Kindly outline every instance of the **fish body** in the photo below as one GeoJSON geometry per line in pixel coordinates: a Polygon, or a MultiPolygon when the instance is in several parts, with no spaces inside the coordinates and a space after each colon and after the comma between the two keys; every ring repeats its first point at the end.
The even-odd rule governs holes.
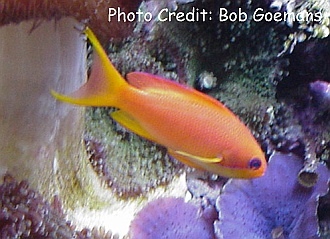
{"type": "Polygon", "coordinates": [[[221,103],[215,99],[184,85],[151,74],[140,72],[133,72],[126,75],[127,82],[113,66],[97,39],[88,27],[85,33],[95,49],[94,60],[90,77],[87,83],[78,90],[67,96],[51,91],[54,97],[64,102],[87,106],[110,106],[120,109],[111,114],[112,118],[126,128],[141,136],[164,146],[168,149],[168,153],[177,159],[190,166],[227,177],[242,178],[252,178],[262,176],[266,169],[267,164],[263,152],[248,128],[227,108],[221,103]]]}

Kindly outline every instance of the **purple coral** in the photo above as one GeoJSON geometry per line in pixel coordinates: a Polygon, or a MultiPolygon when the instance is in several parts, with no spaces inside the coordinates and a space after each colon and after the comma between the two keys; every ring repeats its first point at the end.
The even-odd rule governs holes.
{"type": "Polygon", "coordinates": [[[288,155],[276,153],[271,156],[268,169],[265,176],[257,179],[249,180],[233,180],[225,186],[223,193],[217,200],[216,206],[219,212],[219,219],[215,224],[215,230],[217,238],[226,239],[239,239],[243,238],[248,239],[281,238],[295,239],[299,238],[306,239],[314,239],[319,238],[318,233],[318,224],[316,212],[318,203],[319,196],[325,194],[328,189],[328,182],[330,175],[329,171],[323,164],[319,164],[317,171],[319,178],[317,184],[311,188],[306,188],[300,185],[297,180],[297,175],[303,164],[302,160],[296,156],[291,154],[288,155]]]}
{"type": "Polygon", "coordinates": [[[319,80],[315,81],[310,83],[310,89],[312,97],[313,97],[314,103],[324,108],[325,108],[329,109],[330,101],[330,83],[325,81],[319,80]]]}
{"type": "Polygon", "coordinates": [[[0,200],[1,204],[0,217],[0,238],[44,238],[48,236],[53,238],[58,237],[69,238],[73,237],[73,232],[70,227],[61,217],[55,210],[51,209],[50,205],[44,201],[42,197],[32,190],[29,189],[27,181],[17,182],[10,176],[6,176],[4,179],[4,183],[0,187],[0,200]]]}
{"type": "Polygon", "coordinates": [[[186,203],[182,198],[162,198],[151,202],[144,208],[140,211],[132,222],[130,228],[130,238],[133,239],[188,239],[210,239],[214,238],[213,227],[213,220],[209,217],[204,215],[197,207],[190,203],[186,203]]]}

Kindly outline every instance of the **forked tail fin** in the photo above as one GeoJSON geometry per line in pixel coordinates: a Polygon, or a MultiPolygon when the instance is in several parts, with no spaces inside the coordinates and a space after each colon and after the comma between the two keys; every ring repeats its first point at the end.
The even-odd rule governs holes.
{"type": "Polygon", "coordinates": [[[87,82],[80,88],[76,91],[68,95],[63,95],[51,90],[51,94],[57,99],[61,101],[73,104],[88,106],[112,106],[117,107],[117,102],[118,96],[123,88],[128,86],[128,84],[125,80],[115,68],[110,61],[107,55],[91,29],[87,27],[84,32],[91,43],[94,49],[94,56],[91,74],[87,82]]]}

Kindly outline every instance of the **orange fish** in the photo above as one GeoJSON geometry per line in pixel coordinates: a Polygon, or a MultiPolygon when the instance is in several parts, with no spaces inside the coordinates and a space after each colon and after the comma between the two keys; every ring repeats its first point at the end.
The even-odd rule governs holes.
{"type": "Polygon", "coordinates": [[[134,72],[127,74],[126,81],[114,67],[96,37],[90,29],[86,28],[85,33],[93,46],[95,53],[91,74],[88,82],[79,89],[67,96],[52,91],[52,95],[57,99],[69,103],[87,106],[109,106],[118,108],[119,110],[111,113],[111,117],[120,124],[131,131],[149,140],[153,141],[166,147],[170,155],[188,165],[193,167],[211,172],[225,177],[242,178],[252,178],[262,176],[266,169],[267,165],[264,154],[248,128],[228,109],[220,102],[187,86],[148,73],[134,72]]]}

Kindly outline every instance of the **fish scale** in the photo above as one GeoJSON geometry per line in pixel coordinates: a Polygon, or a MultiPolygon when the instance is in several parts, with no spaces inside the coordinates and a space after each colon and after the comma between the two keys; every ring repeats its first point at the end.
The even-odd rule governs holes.
{"type": "Polygon", "coordinates": [[[248,128],[240,121],[238,117],[234,114],[220,102],[215,99],[192,88],[158,76],[142,72],[134,72],[127,74],[127,82],[114,67],[92,31],[88,28],[84,31],[94,48],[94,60],[89,81],[79,89],[67,96],[51,91],[52,95],[57,99],[68,103],[86,106],[104,106],[120,108],[119,110],[111,114],[112,118],[127,129],[141,136],[164,146],[168,149],[168,153],[189,166],[204,170],[226,177],[241,178],[252,178],[262,176],[267,168],[267,163],[263,152],[248,128]]]}

